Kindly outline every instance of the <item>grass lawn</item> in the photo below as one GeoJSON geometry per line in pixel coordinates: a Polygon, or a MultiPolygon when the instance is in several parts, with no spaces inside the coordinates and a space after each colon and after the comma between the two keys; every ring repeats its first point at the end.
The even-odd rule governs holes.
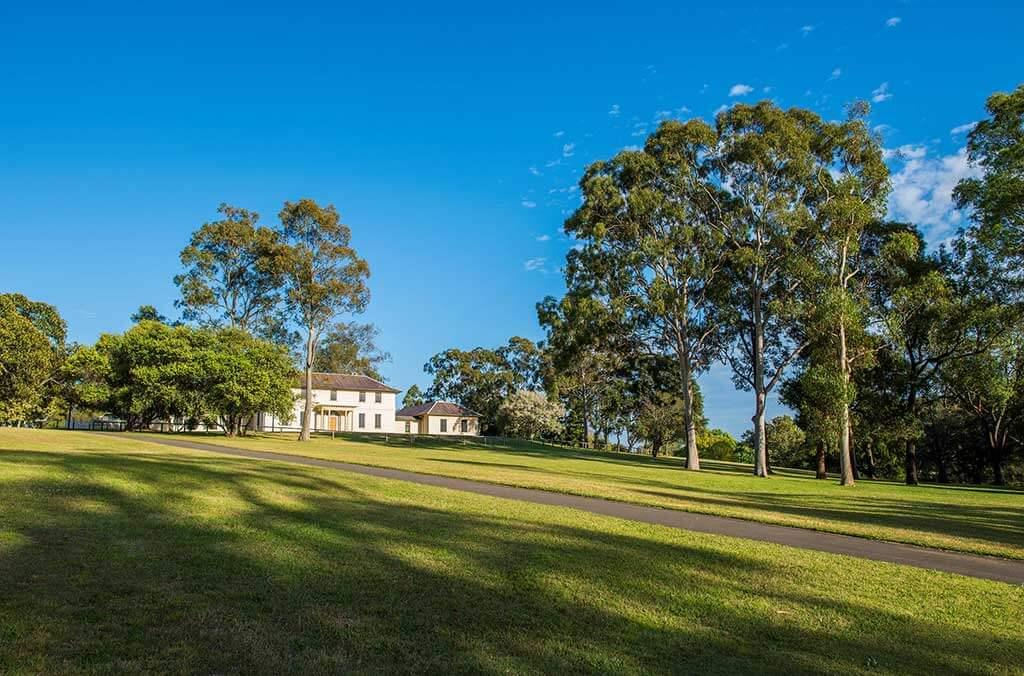
{"type": "Polygon", "coordinates": [[[168,672],[187,673],[451,672],[956,673],[1020,673],[1024,663],[1024,588],[888,564],[650,526],[577,512],[326,470],[191,452],[152,445],[135,435],[114,438],[71,432],[0,429],[0,673],[168,672]]]}
{"type": "Polygon", "coordinates": [[[432,441],[410,444],[399,437],[391,443],[322,437],[301,444],[291,435],[255,435],[230,439],[217,435],[182,435],[178,437],[232,446],[301,455],[597,497],[675,509],[712,514],[952,550],[1024,559],[1024,492],[992,487],[948,486],[934,485],[911,487],[892,482],[862,480],[854,487],[840,487],[834,479],[819,482],[809,472],[784,470],[768,480],[751,477],[749,466],[705,460],[702,472],[686,471],[679,459],[544,447],[517,449],[448,444],[432,441]]]}

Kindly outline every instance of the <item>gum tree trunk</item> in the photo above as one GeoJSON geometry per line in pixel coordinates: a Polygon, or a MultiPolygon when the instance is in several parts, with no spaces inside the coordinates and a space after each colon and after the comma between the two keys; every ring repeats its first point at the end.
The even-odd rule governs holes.
{"type": "Polygon", "coordinates": [[[824,440],[818,440],[817,445],[817,464],[816,479],[827,479],[826,454],[824,440]]]}
{"type": "Polygon", "coordinates": [[[308,327],[305,355],[304,374],[304,414],[299,437],[299,441],[308,441],[310,438],[310,432],[312,424],[313,410],[313,395],[312,374],[315,352],[315,332],[312,327],[308,327]]]}

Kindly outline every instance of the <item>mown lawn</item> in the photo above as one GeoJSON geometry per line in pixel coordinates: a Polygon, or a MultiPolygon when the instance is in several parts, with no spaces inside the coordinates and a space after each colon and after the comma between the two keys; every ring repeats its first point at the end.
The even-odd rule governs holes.
{"type": "Polygon", "coordinates": [[[749,465],[705,461],[701,472],[689,472],[678,459],[536,446],[512,449],[423,441],[410,444],[400,436],[389,442],[320,437],[299,444],[293,434],[228,438],[218,435],[175,435],[183,438],[244,448],[273,451],[597,497],[952,550],[1024,559],[1024,491],[991,487],[921,485],[915,488],[892,482],[863,480],[853,487],[840,487],[835,479],[816,481],[809,472],[779,469],[769,480],[751,477],[749,465]]]}
{"type": "Polygon", "coordinates": [[[326,470],[191,452],[152,445],[137,437],[109,438],[80,433],[0,430],[0,673],[176,672],[181,673],[465,672],[764,673],[1020,673],[1024,662],[1024,588],[906,567],[650,526],[577,512],[326,470]]]}

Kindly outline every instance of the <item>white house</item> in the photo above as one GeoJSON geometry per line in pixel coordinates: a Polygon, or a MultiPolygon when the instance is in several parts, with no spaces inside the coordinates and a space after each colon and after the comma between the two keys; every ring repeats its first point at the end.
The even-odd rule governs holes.
{"type": "MultiPolygon", "coordinates": [[[[317,431],[463,435],[479,435],[478,415],[455,404],[444,402],[432,402],[423,406],[410,407],[396,413],[396,397],[400,391],[368,376],[331,373],[313,373],[313,411],[312,430],[317,431]]],[[[269,413],[259,414],[255,427],[261,431],[283,431],[300,427],[305,413],[304,389],[301,382],[292,390],[296,397],[292,419],[286,422],[269,413]]]]}

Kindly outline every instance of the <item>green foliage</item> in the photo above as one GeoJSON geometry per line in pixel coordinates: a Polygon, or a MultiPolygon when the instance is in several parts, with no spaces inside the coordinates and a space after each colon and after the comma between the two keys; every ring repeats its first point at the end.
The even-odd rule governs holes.
{"type": "Polygon", "coordinates": [[[456,402],[482,415],[481,424],[485,431],[495,429],[500,405],[508,396],[521,389],[538,389],[541,383],[541,352],[533,342],[521,337],[512,337],[506,345],[495,349],[477,348],[468,351],[449,349],[432,357],[424,367],[424,371],[433,376],[433,382],[427,393],[427,399],[436,399],[456,402]]]}
{"type": "Polygon", "coordinates": [[[390,360],[390,354],[379,349],[376,342],[381,332],[375,325],[352,322],[339,322],[325,332],[317,349],[313,369],[320,372],[358,374],[381,380],[380,366],[390,360]]]}
{"type": "Polygon", "coordinates": [[[697,442],[703,458],[714,460],[736,461],[736,450],[738,443],[728,432],[717,428],[703,430],[697,437],[697,442]]]}
{"type": "Polygon", "coordinates": [[[680,423],[683,416],[683,404],[682,399],[672,393],[662,392],[642,403],[639,409],[635,430],[637,436],[647,442],[652,455],[656,457],[668,446],[673,443],[685,438],[685,429],[680,423]]]}
{"type": "Polygon", "coordinates": [[[168,318],[160,313],[154,305],[141,305],[136,312],[130,316],[131,321],[136,324],[145,321],[153,321],[166,324],[171,324],[168,318]]]}
{"type": "Polygon", "coordinates": [[[111,374],[109,361],[96,347],[76,345],[69,353],[61,365],[59,378],[60,396],[63,409],[69,409],[89,413],[102,413],[109,402],[111,394],[109,384],[111,374]]]}
{"type": "MultiPolygon", "coordinates": [[[[173,279],[182,294],[178,304],[185,319],[210,326],[228,326],[250,331],[262,331],[273,324],[274,314],[280,301],[286,250],[281,246],[279,234],[272,229],[258,225],[259,214],[222,203],[217,210],[224,218],[204,225],[192,235],[189,245],[181,252],[180,259],[185,271],[173,279]]],[[[143,319],[163,320],[155,316],[144,316],[143,319]]]]}
{"type": "Polygon", "coordinates": [[[0,423],[16,423],[35,419],[41,416],[47,403],[50,385],[57,365],[65,334],[64,323],[52,306],[29,300],[20,294],[0,294],[0,423]]]}
{"type": "Polygon", "coordinates": [[[565,413],[559,402],[549,400],[543,393],[531,390],[517,390],[504,399],[498,408],[497,417],[498,429],[502,435],[527,439],[557,439],[563,430],[562,419],[565,413]]]}
{"type": "Polygon", "coordinates": [[[108,407],[134,427],[143,427],[154,421],[182,420],[190,426],[203,421],[219,424],[230,434],[242,431],[250,418],[258,412],[269,412],[286,419],[291,415],[294,368],[285,348],[261,341],[238,329],[207,330],[183,326],[171,327],[154,321],[143,321],[121,335],[102,335],[95,351],[107,360],[108,368],[104,369],[86,352],[82,358],[94,373],[104,373],[109,391],[108,407]]]}
{"type": "Polygon", "coordinates": [[[418,405],[425,403],[426,400],[421,390],[417,384],[412,384],[406,391],[403,397],[402,403],[402,407],[405,408],[418,405]]]}

